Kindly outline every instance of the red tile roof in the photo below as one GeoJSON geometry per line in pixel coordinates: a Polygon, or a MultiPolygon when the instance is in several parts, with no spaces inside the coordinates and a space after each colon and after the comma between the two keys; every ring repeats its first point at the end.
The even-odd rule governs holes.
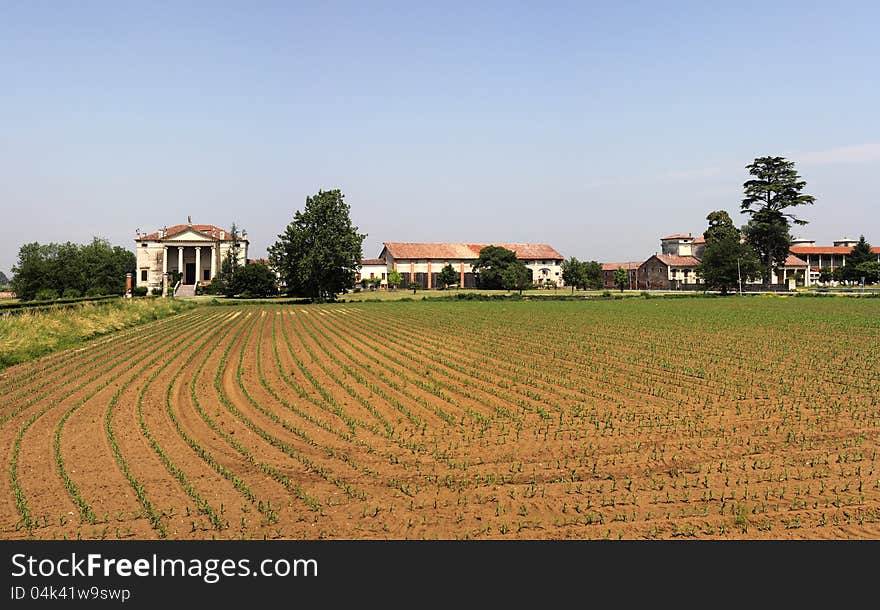
{"type": "Polygon", "coordinates": [[[661,241],[676,239],[690,239],[694,237],[690,234],[682,234],[678,233],[680,234],[674,234],[664,237],[661,238],[661,241]]]}
{"type": "Polygon", "coordinates": [[[696,244],[703,244],[705,243],[705,239],[703,236],[699,236],[699,237],[694,238],[693,243],[696,244]]]}
{"type": "MultiPolygon", "coordinates": [[[[789,247],[791,252],[797,254],[802,254],[806,255],[811,254],[821,254],[825,255],[838,254],[849,254],[853,251],[851,247],[841,246],[800,246],[797,245],[789,247]]],[[[880,254],[880,246],[875,246],[871,248],[872,253],[880,254]]]]}
{"type": "Polygon", "coordinates": [[[488,244],[462,243],[420,243],[398,242],[384,242],[385,249],[396,259],[459,259],[470,260],[478,258],[481,249],[489,245],[500,246],[516,252],[517,258],[525,260],[546,259],[563,259],[562,255],[548,244],[508,244],[504,243],[488,244]]]}
{"type": "Polygon", "coordinates": [[[807,263],[803,260],[793,255],[789,254],[786,259],[785,264],[786,267],[807,267],[807,263]]]}
{"type": "MultiPolygon", "coordinates": [[[[170,238],[189,229],[192,229],[212,239],[220,239],[220,234],[222,230],[225,234],[222,241],[231,241],[230,232],[226,229],[208,224],[180,224],[167,227],[166,235],[164,239],[170,238]]],[[[160,239],[160,230],[137,238],[134,241],[147,241],[160,239]]],[[[239,241],[249,241],[245,238],[242,238],[239,233],[239,241]]]]}
{"type": "Polygon", "coordinates": [[[641,266],[641,262],[612,262],[608,263],[602,263],[602,271],[615,271],[621,267],[627,270],[637,270],[641,266]]]}
{"type": "Polygon", "coordinates": [[[673,267],[696,267],[701,262],[696,257],[690,256],[682,256],[659,254],[651,258],[656,258],[668,266],[673,267]]]}
{"type": "Polygon", "coordinates": [[[385,260],[381,258],[377,258],[373,259],[361,259],[360,264],[362,266],[374,265],[379,266],[384,266],[387,264],[385,260]]]}

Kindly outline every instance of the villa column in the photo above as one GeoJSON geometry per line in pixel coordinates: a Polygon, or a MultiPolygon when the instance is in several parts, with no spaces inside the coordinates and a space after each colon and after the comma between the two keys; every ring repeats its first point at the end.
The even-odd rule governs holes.
{"type": "Polygon", "coordinates": [[[201,265],[201,247],[197,246],[195,249],[195,265],[196,269],[195,274],[195,285],[199,282],[202,276],[201,265]]]}
{"type": "Polygon", "coordinates": [[[179,246],[178,247],[178,271],[182,276],[183,272],[183,247],[179,246]]]}
{"type": "Polygon", "coordinates": [[[163,246],[163,257],[162,270],[163,276],[167,274],[168,268],[168,245],[163,246]]]}
{"type": "Polygon", "coordinates": [[[432,288],[432,276],[431,278],[432,266],[431,261],[429,258],[427,261],[427,288],[430,289],[432,288]]]}
{"type": "Polygon", "coordinates": [[[460,261],[460,288],[464,288],[465,278],[464,263],[460,261]]]}
{"type": "Polygon", "coordinates": [[[216,274],[216,268],[217,254],[215,250],[217,247],[216,243],[211,246],[211,265],[210,278],[212,282],[216,274]]]}

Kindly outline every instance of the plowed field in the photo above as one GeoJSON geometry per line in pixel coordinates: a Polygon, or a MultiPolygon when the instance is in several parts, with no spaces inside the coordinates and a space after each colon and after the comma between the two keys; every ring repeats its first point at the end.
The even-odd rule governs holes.
{"type": "Polygon", "coordinates": [[[0,538],[542,538],[880,538],[880,299],[732,298],[574,302],[432,302],[285,306],[203,307],[0,372],[0,444],[4,466],[0,480],[0,538]]]}

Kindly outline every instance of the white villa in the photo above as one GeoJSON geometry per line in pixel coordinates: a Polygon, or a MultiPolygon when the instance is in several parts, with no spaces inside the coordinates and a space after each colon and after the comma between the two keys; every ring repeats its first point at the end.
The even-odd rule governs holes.
{"type": "MultiPolygon", "coordinates": [[[[142,235],[139,229],[135,238],[137,264],[136,285],[162,289],[164,295],[166,288],[163,278],[173,272],[181,272],[181,290],[193,295],[197,283],[210,282],[220,270],[222,262],[234,244],[229,230],[212,225],[192,224],[191,220],[187,223],[164,228],[152,233],[142,235]]],[[[247,231],[242,231],[237,240],[239,264],[245,265],[247,261],[248,247],[247,231]]]]}

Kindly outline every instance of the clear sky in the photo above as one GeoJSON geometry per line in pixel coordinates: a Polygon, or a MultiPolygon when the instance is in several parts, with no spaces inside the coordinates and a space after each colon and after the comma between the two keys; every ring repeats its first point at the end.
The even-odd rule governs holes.
{"type": "Polygon", "coordinates": [[[133,249],[134,232],[187,221],[227,226],[234,221],[249,231],[252,257],[261,257],[310,193],[341,187],[365,239],[364,256],[376,257],[383,241],[547,242],[567,256],[604,261],[642,260],[659,249],[658,237],[675,232],[702,233],[708,211],[726,208],[739,225],[744,166],[758,155],[781,155],[793,159],[817,202],[799,213],[811,223],[798,232],[822,242],[862,233],[880,245],[880,77],[880,3],[816,2],[361,2],[80,2],[3,0],[0,9],[0,269],[8,273],[25,241],[88,241],[94,234],[133,249]]]}

